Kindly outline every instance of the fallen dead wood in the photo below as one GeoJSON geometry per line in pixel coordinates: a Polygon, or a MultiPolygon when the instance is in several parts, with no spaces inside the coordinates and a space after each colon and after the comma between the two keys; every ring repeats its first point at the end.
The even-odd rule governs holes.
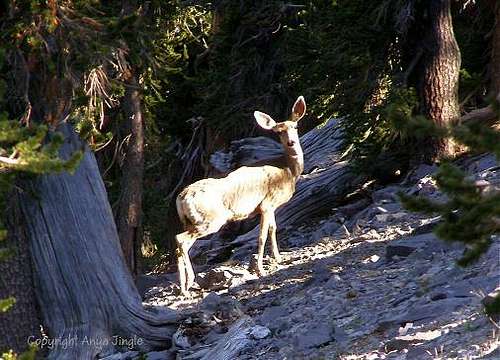
{"type": "Polygon", "coordinates": [[[460,122],[464,124],[469,124],[482,123],[487,124],[493,127],[498,127],[500,122],[499,116],[491,105],[486,107],[474,110],[471,111],[465,114],[460,118],[460,122]]]}
{"type": "MultiPolygon", "coordinates": [[[[218,151],[211,156],[210,161],[211,165],[218,171],[223,174],[242,166],[258,166],[264,164],[282,163],[283,153],[281,144],[268,137],[253,137],[232,141],[228,152],[218,151]]],[[[304,159],[305,163],[304,174],[310,173],[313,169],[323,167],[340,161],[343,136],[337,119],[331,119],[323,126],[312,130],[308,132],[301,137],[301,143],[304,153],[304,159]]]]}
{"type": "Polygon", "coordinates": [[[497,106],[489,105],[485,107],[473,110],[461,116],[460,123],[465,124],[477,124],[481,123],[492,127],[496,129],[500,129],[500,115],[498,111],[498,107],[500,104],[500,92],[495,99],[497,106]]]}
{"type": "Polygon", "coordinates": [[[250,334],[252,328],[255,324],[250,316],[244,315],[230,326],[229,330],[215,342],[209,345],[196,346],[190,349],[180,351],[181,353],[180,357],[184,360],[231,360],[236,358],[239,354],[251,341],[250,334]]]}
{"type": "Polygon", "coordinates": [[[245,316],[234,323],[222,339],[218,341],[217,345],[201,358],[204,360],[233,360],[249,342],[248,332],[254,324],[251,318],[247,316],[245,316]]]}

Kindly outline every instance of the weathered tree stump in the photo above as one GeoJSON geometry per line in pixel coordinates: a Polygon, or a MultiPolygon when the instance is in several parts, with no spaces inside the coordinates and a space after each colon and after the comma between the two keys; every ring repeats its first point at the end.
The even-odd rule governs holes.
{"type": "MultiPolygon", "coordinates": [[[[43,319],[44,329],[50,338],[62,343],[56,343],[50,354],[51,359],[93,359],[96,355],[111,353],[118,336],[127,341],[136,349],[169,348],[171,336],[175,331],[176,315],[165,309],[147,311],[143,308],[141,299],[123,257],[113,216],[94,155],[85,146],[83,159],[73,175],[67,173],[40,176],[21,184],[23,190],[19,196],[23,225],[30,243],[37,296],[43,319]]],[[[81,149],[84,145],[69,125],[63,124],[60,128],[66,138],[61,150],[61,156],[66,159],[73,151],[81,149]]]]}

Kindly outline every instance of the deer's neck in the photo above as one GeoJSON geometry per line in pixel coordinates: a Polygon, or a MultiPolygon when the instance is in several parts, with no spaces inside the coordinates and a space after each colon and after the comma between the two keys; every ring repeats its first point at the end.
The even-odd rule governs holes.
{"type": "Polygon", "coordinates": [[[286,159],[287,165],[291,172],[293,176],[297,179],[302,173],[304,169],[304,161],[302,149],[298,149],[301,151],[296,151],[292,154],[288,153],[286,155],[286,159]]]}

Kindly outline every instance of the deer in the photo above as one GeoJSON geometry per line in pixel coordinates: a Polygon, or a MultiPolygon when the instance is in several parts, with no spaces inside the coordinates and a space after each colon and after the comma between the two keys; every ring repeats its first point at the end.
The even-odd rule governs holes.
{"type": "Polygon", "coordinates": [[[258,125],[265,130],[272,131],[278,135],[284,151],[284,161],[282,165],[243,166],[231,172],[227,176],[220,178],[208,178],[200,180],[184,188],[176,198],[176,206],[179,218],[185,231],[176,235],[177,255],[180,289],[182,294],[188,296],[195,279],[195,274],[189,256],[189,250],[197,239],[216,233],[228,222],[248,219],[260,213],[260,223],[256,269],[257,276],[264,276],[263,260],[266,241],[269,236],[273,256],[277,263],[282,262],[277,242],[275,210],[290,200],[295,191],[296,183],[304,168],[304,161],[297,128],[299,120],[306,114],[306,104],[303,96],[299,96],[292,107],[291,115],[287,121],[277,122],[268,114],[258,111],[253,112],[258,125]]]}

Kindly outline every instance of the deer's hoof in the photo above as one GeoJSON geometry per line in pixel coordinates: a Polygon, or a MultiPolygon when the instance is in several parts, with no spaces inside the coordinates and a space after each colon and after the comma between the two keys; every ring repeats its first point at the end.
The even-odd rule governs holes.
{"type": "Polygon", "coordinates": [[[256,267],[255,272],[258,277],[266,276],[267,274],[267,272],[262,268],[257,268],[256,267]]]}

